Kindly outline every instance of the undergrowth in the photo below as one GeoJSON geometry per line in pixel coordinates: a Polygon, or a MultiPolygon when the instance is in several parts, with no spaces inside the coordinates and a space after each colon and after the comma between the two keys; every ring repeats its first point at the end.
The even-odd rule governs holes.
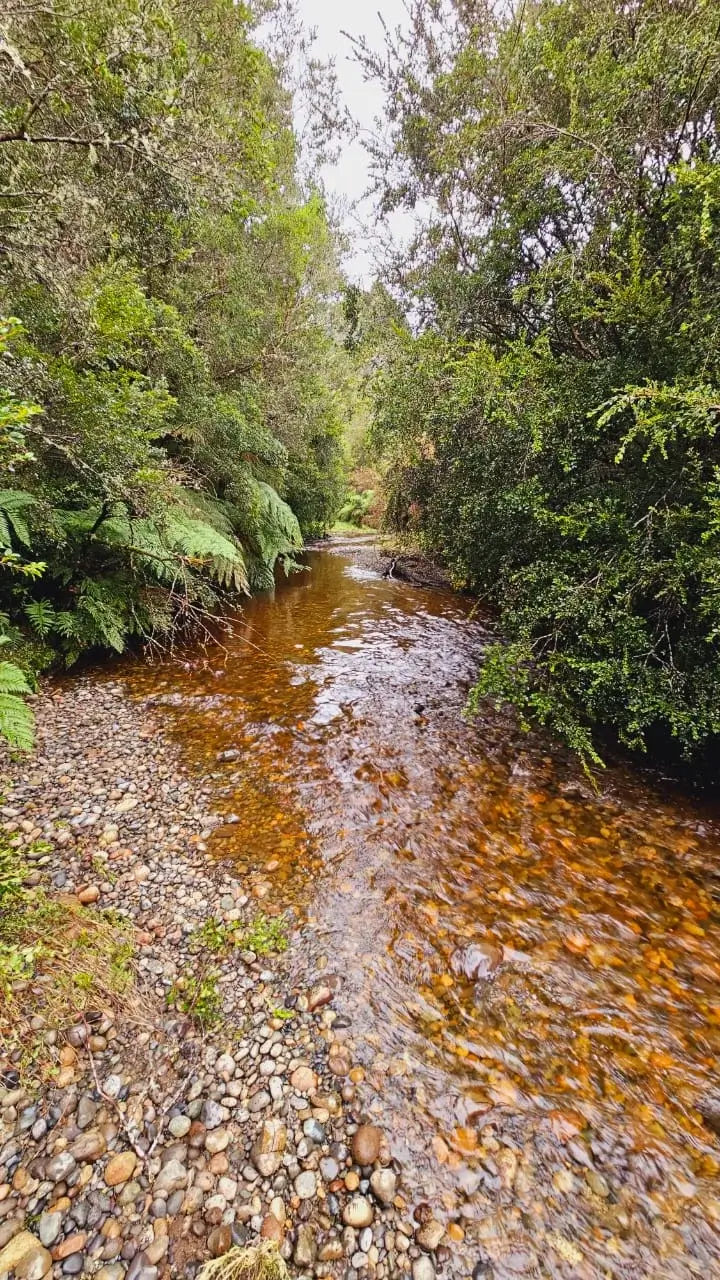
{"type": "Polygon", "coordinates": [[[54,1070],[53,1051],[43,1040],[43,1028],[65,1028],[98,1011],[123,1007],[126,1012],[140,1012],[134,991],[133,942],[131,926],[114,913],[84,907],[71,895],[51,896],[43,886],[26,887],[28,868],[8,836],[0,836],[0,1042],[15,1066],[25,1069],[37,1065],[49,1075],[54,1070]]]}
{"type": "Polygon", "coordinates": [[[202,1030],[209,1031],[222,1021],[222,997],[218,986],[220,975],[213,962],[226,957],[236,950],[249,951],[261,956],[286,951],[288,943],[286,926],[283,917],[269,917],[260,912],[248,926],[239,921],[226,923],[211,916],[193,931],[189,939],[190,950],[197,958],[196,964],[176,978],[166,998],[169,1006],[191,1017],[202,1030]]]}
{"type": "Polygon", "coordinates": [[[270,917],[260,912],[248,925],[238,922],[223,923],[214,917],[209,917],[203,924],[193,931],[190,940],[191,949],[198,951],[209,951],[216,955],[226,955],[235,949],[251,951],[258,955],[284,952],[288,947],[287,929],[283,917],[270,917]]]}

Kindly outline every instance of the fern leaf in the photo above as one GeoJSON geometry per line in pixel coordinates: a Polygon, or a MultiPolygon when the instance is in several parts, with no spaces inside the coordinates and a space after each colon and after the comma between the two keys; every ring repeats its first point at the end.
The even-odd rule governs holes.
{"type": "Polygon", "coordinates": [[[34,744],[34,717],[32,712],[20,696],[0,692],[0,736],[4,738],[11,747],[23,751],[31,751],[34,744]]]}
{"type": "Polygon", "coordinates": [[[3,518],[0,534],[5,540],[2,545],[10,546],[8,525],[17,538],[25,547],[30,547],[30,533],[22,512],[37,502],[33,495],[21,490],[0,490],[0,512],[3,518]]]}
{"type": "Polygon", "coordinates": [[[30,751],[34,743],[34,715],[23,699],[23,696],[32,692],[25,675],[21,669],[12,663],[3,660],[0,664],[0,737],[4,738],[11,747],[24,751],[30,751]]]}
{"type": "Polygon", "coordinates": [[[0,664],[0,694],[28,694],[32,692],[24,672],[17,665],[3,660],[0,664]]]}
{"type": "Polygon", "coordinates": [[[25,608],[25,613],[38,635],[44,639],[54,629],[56,618],[55,611],[50,601],[42,600],[30,603],[25,608]]]}

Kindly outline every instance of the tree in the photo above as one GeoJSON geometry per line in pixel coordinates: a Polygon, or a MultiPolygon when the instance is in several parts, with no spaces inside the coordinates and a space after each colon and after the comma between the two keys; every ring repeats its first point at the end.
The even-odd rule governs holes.
{"type": "MultiPolygon", "coordinates": [[[[277,560],[290,565],[304,533],[330,522],[341,501],[344,354],[332,321],[341,296],[335,239],[318,192],[299,176],[289,94],[277,63],[255,42],[255,15],[248,6],[223,0],[195,4],[177,0],[92,0],[82,8],[62,0],[38,7],[10,0],[6,41],[0,46],[3,77],[0,93],[0,313],[18,318],[0,364],[0,380],[12,404],[31,403],[11,466],[26,500],[25,528],[41,577],[6,573],[1,588],[8,637],[27,654],[28,630],[72,660],[88,645],[122,649],[130,636],[165,644],[178,626],[203,628],[223,596],[269,586],[277,560]]],[[[16,528],[9,531],[9,554],[20,555],[16,528]]]]}
{"type": "Polygon", "coordinates": [[[720,733],[718,522],[720,372],[716,339],[720,280],[720,170],[718,166],[717,102],[720,79],[720,24],[713,4],[619,4],[611,0],[537,0],[504,7],[458,2],[416,3],[408,36],[393,36],[382,58],[358,48],[368,74],[382,78],[388,95],[389,142],[374,151],[381,208],[414,207],[421,223],[411,255],[398,272],[403,297],[418,326],[378,377],[375,438],[389,465],[391,514],[444,553],[456,577],[496,604],[503,642],[490,653],[474,697],[510,698],[529,719],[551,724],[588,758],[598,759],[592,730],[603,725],[633,748],[652,743],[696,758],[720,733]]]}

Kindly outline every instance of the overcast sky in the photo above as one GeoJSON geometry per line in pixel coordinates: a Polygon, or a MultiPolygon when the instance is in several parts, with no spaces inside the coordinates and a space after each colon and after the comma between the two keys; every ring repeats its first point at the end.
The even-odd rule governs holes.
{"type": "MultiPolygon", "coordinates": [[[[383,113],[383,95],[377,86],[364,83],[360,68],[353,60],[349,42],[341,33],[343,29],[355,36],[365,36],[374,48],[382,48],[385,39],[377,11],[391,30],[407,21],[407,14],[402,0],[357,0],[351,4],[338,0],[297,0],[297,8],[306,28],[316,30],[317,37],[313,52],[322,59],[333,58],[342,96],[352,115],[368,131],[372,130],[374,120],[383,113]]],[[[339,161],[322,172],[328,193],[347,207],[344,224],[352,240],[352,247],[345,268],[352,279],[368,284],[373,274],[372,249],[361,230],[369,223],[371,209],[361,201],[369,183],[368,158],[358,140],[344,145],[339,161]]],[[[393,226],[393,238],[400,239],[409,227],[406,220],[399,216],[393,226]]]]}

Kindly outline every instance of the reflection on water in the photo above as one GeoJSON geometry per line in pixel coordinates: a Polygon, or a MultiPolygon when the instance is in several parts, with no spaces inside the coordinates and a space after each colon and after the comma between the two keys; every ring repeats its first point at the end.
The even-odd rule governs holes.
{"type": "Polygon", "coordinates": [[[365,1102],[387,1129],[411,1190],[460,1227],[445,1275],[467,1276],[478,1258],[491,1260],[493,1276],[621,1277],[635,1280],[720,1275],[720,1141],[712,1128],[720,1049],[720,838],[717,825],[698,806],[613,770],[596,796],[575,766],[551,746],[519,739],[495,716],[470,726],[461,716],[465,690],[482,654],[484,632],[463,600],[378,579],[339,554],[311,554],[312,568],[247,606],[226,648],[153,668],[131,666],[125,671],[132,690],[164,707],[191,766],[216,780],[217,808],[228,817],[214,835],[214,848],[250,875],[256,894],[297,910],[296,969],[305,981],[321,953],[343,980],[334,1007],[349,1020],[348,1038],[366,1071],[365,1102]]]}

